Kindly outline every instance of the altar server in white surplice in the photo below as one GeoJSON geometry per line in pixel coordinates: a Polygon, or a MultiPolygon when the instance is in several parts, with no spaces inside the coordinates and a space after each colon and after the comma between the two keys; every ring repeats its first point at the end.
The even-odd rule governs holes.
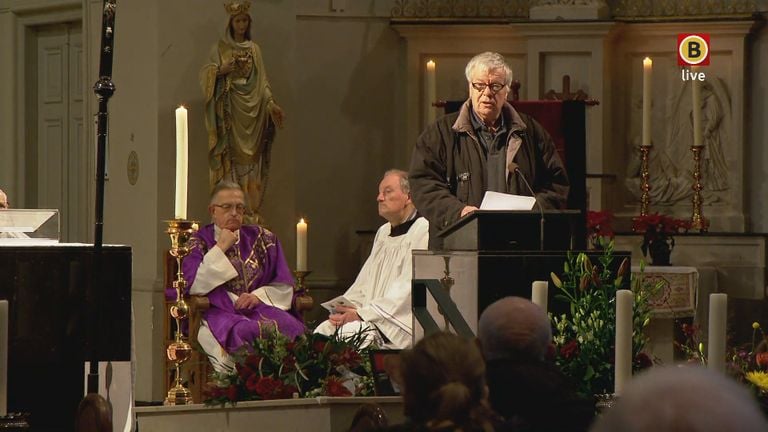
{"type": "Polygon", "coordinates": [[[388,221],[377,230],[371,253],[352,286],[344,293],[344,297],[355,305],[349,307],[337,306],[329,318],[318,326],[315,331],[330,336],[338,329],[340,337],[348,337],[365,330],[368,345],[371,341],[388,348],[406,348],[411,344],[412,334],[411,291],[412,265],[412,249],[428,249],[428,221],[419,215],[411,200],[408,173],[398,170],[388,170],[380,183],[377,197],[379,214],[388,221]]]}

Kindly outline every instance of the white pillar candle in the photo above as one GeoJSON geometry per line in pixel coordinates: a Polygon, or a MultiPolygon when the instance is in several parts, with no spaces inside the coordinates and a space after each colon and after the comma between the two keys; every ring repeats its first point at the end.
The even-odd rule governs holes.
{"type": "Polygon", "coordinates": [[[727,311],[727,295],[723,293],[715,293],[710,295],[709,302],[708,341],[708,354],[707,358],[709,368],[713,370],[724,371],[725,365],[725,347],[726,333],[727,311]]]}
{"type": "Polygon", "coordinates": [[[643,84],[642,93],[643,97],[642,104],[642,146],[651,146],[651,112],[652,74],[652,60],[647,57],[643,61],[643,84]]]}
{"type": "Polygon", "coordinates": [[[615,381],[614,394],[620,395],[632,375],[632,367],[633,305],[634,300],[632,291],[628,290],[617,290],[616,295],[616,324],[615,347],[615,381]]]}
{"type": "Polygon", "coordinates": [[[296,226],[297,246],[297,260],[296,271],[307,271],[307,224],[302,217],[296,226]]]}
{"type": "Polygon", "coordinates": [[[0,300],[0,416],[5,416],[7,413],[7,394],[8,348],[9,321],[8,312],[8,300],[0,300]]]}
{"type": "MultiPolygon", "coordinates": [[[[701,97],[701,82],[697,79],[691,79],[692,95],[692,110],[693,132],[693,146],[703,146],[703,141],[702,137],[703,135],[701,97]]],[[[697,71],[698,67],[692,66],[691,71],[692,73],[697,71]]]]}
{"type": "Polygon", "coordinates": [[[175,110],[176,120],[176,184],[175,207],[175,219],[187,219],[187,189],[188,167],[188,130],[187,109],[181,106],[175,110]]]}
{"type": "Polygon", "coordinates": [[[431,124],[435,121],[436,117],[435,107],[432,106],[432,103],[436,102],[436,64],[433,60],[429,60],[426,64],[426,83],[425,81],[426,88],[427,110],[427,124],[431,124]]]}
{"type": "Polygon", "coordinates": [[[534,281],[532,284],[532,296],[531,298],[532,302],[542,308],[546,314],[548,310],[548,281],[534,281]]]}

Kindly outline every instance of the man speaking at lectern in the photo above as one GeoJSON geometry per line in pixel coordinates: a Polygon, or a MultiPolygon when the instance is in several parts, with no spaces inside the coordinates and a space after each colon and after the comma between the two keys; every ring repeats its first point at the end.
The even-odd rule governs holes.
{"type": "Polygon", "coordinates": [[[528,115],[517,112],[507,101],[513,72],[500,53],[484,52],[473,57],[466,66],[465,73],[468,83],[469,97],[459,111],[442,117],[425,129],[417,140],[413,153],[410,170],[413,199],[417,207],[430,223],[429,248],[436,249],[442,248],[442,239],[436,234],[479,207],[486,191],[523,195],[531,195],[520,175],[531,185],[538,203],[544,208],[564,208],[569,188],[567,175],[550,136],[538,122],[528,115]]]}

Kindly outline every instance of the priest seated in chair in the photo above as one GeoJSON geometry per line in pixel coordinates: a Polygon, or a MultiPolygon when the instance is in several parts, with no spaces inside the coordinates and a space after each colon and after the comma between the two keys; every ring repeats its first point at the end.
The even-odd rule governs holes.
{"type": "Polygon", "coordinates": [[[227,353],[231,353],[258,338],[265,332],[275,329],[292,338],[306,331],[303,322],[292,309],[294,292],[294,280],[283,254],[280,243],[275,234],[258,225],[243,225],[243,218],[246,207],[243,191],[237,183],[223,182],[215,186],[208,209],[214,222],[202,228],[189,240],[190,254],[183,260],[182,269],[192,295],[205,295],[210,303],[210,307],[203,315],[204,322],[199,331],[198,340],[216,367],[223,363],[229,363],[227,353]]]}
{"type": "Polygon", "coordinates": [[[345,306],[337,305],[327,320],[321,323],[314,332],[331,335],[337,332],[340,337],[347,338],[362,333],[366,339],[365,345],[373,343],[386,348],[401,349],[410,346],[412,339],[411,289],[412,267],[412,249],[427,249],[429,226],[427,220],[418,213],[411,199],[408,172],[393,169],[386,172],[380,184],[377,198],[379,215],[388,221],[377,230],[371,253],[353,284],[342,296],[352,304],[345,306]]]}

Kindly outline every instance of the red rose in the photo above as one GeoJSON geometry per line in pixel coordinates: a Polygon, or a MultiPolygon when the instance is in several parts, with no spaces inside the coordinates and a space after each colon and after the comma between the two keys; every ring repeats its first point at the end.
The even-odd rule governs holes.
{"type": "Polygon", "coordinates": [[[245,365],[254,371],[258,371],[261,360],[260,356],[253,354],[249,354],[246,358],[244,362],[245,365]]]}
{"type": "Polygon", "coordinates": [[[283,390],[283,385],[282,381],[269,377],[261,377],[255,385],[255,389],[256,393],[264,399],[276,399],[281,397],[283,390]]]}
{"type": "Polygon", "coordinates": [[[329,396],[334,396],[338,397],[347,396],[352,396],[352,394],[342,383],[338,378],[331,376],[326,379],[324,387],[325,387],[325,394],[329,396]]]}
{"type": "Polygon", "coordinates": [[[637,354],[634,360],[634,364],[636,369],[641,370],[649,368],[653,365],[653,361],[651,359],[646,353],[641,352],[637,354]]]}
{"type": "Polygon", "coordinates": [[[249,379],[250,376],[254,375],[255,371],[248,366],[244,364],[237,363],[236,365],[236,369],[239,376],[241,380],[245,381],[249,379]]]}
{"type": "Polygon", "coordinates": [[[282,373],[286,373],[294,371],[295,369],[296,360],[294,355],[293,354],[289,354],[283,359],[282,364],[282,373]]]}
{"type": "Polygon", "coordinates": [[[325,341],[315,341],[313,344],[313,349],[314,351],[319,353],[324,351],[327,344],[327,342],[325,341]]]}
{"type": "Polygon", "coordinates": [[[560,355],[567,360],[569,360],[578,355],[579,349],[578,342],[575,340],[571,340],[561,347],[560,351],[560,355]]]}
{"type": "Polygon", "coordinates": [[[231,401],[237,401],[238,391],[237,386],[233,384],[227,388],[226,393],[227,398],[231,401]]]}
{"type": "Polygon", "coordinates": [[[252,392],[257,391],[257,385],[261,378],[256,374],[252,374],[246,381],[245,386],[248,390],[252,392]]]}
{"type": "Polygon", "coordinates": [[[756,364],[761,367],[768,367],[768,352],[766,352],[756,353],[755,358],[756,364]]]}

